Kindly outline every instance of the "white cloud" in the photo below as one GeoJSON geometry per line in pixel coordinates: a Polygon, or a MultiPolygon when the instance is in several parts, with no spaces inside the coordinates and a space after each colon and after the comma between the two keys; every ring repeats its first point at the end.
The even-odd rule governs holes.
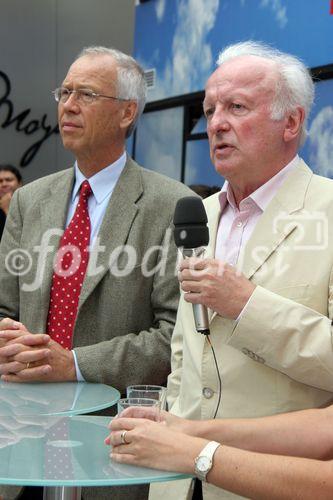
{"type": "Polygon", "coordinates": [[[321,110],[312,122],[309,132],[310,152],[310,165],[320,174],[324,176],[333,177],[333,106],[327,106],[321,110]]]}
{"type": "Polygon", "coordinates": [[[218,0],[181,0],[179,4],[178,15],[179,23],[176,30],[173,42],[173,56],[172,60],[173,72],[173,77],[172,88],[174,94],[191,91],[193,82],[201,82],[207,78],[213,64],[213,59],[210,46],[206,42],[206,38],[208,34],[213,28],[219,4],[218,0]]]}
{"type": "Polygon", "coordinates": [[[166,0],[157,0],[155,4],[156,14],[158,20],[160,23],[163,19],[164,13],[165,12],[166,0]]]}
{"type": "MultiPolygon", "coordinates": [[[[207,42],[207,36],[214,26],[219,4],[219,0],[180,0],[176,3],[177,7],[177,22],[174,36],[172,46],[171,56],[167,60],[162,74],[157,76],[157,80],[155,89],[149,91],[149,100],[155,100],[173,95],[177,95],[190,92],[201,89],[204,85],[213,67],[214,63],[210,46],[207,42]]],[[[141,59],[140,63],[146,68],[151,66],[141,59]]]]}
{"type": "Polygon", "coordinates": [[[282,0],[261,0],[261,2],[260,6],[264,8],[271,8],[271,9],[275,15],[277,23],[278,23],[281,29],[285,28],[288,22],[287,11],[287,9],[282,0]]]}

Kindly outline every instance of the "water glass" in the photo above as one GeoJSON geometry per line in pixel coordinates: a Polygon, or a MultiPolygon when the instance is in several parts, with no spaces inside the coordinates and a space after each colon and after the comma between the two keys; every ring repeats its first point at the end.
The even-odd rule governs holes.
{"type": "Polygon", "coordinates": [[[166,408],[166,396],[167,392],[166,387],[155,385],[132,385],[127,387],[127,398],[145,398],[154,399],[160,401],[160,409],[165,410],[166,408]]]}
{"type": "Polygon", "coordinates": [[[133,407],[138,407],[145,408],[149,407],[154,409],[154,420],[159,422],[160,418],[160,402],[158,399],[140,398],[136,398],[125,398],[118,400],[117,405],[117,412],[119,416],[122,411],[128,408],[133,407]]]}

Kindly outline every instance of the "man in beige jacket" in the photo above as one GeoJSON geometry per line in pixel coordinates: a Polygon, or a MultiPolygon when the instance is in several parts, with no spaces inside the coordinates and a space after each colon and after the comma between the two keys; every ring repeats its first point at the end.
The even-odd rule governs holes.
{"type": "MultiPolygon", "coordinates": [[[[179,277],[183,291],[172,341],[172,372],[168,380],[168,401],[171,412],[182,417],[196,419],[255,417],[325,405],[332,399],[333,385],[332,317],[333,215],[333,181],[313,174],[297,153],[306,136],[306,122],[313,101],[314,87],[306,68],[298,59],[255,42],[245,42],[229,47],[219,55],[217,69],[207,81],[204,103],[211,158],[216,170],[226,179],[222,192],[205,200],[210,234],[210,243],[205,260],[189,259],[182,262],[179,277]],[[196,332],[191,305],[200,303],[208,308],[210,320],[210,339],[196,332]],[[212,347],[216,356],[215,364],[212,347]]],[[[236,498],[232,494],[203,483],[203,498],[207,500],[236,498]]],[[[186,498],[189,485],[178,483],[168,487],[164,498],[186,498]]],[[[201,498],[197,490],[194,498],[201,498]]]]}

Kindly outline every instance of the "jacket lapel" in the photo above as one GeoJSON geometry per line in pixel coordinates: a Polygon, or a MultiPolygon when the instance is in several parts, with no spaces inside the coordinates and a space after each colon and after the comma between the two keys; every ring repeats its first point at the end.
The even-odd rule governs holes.
{"type": "MultiPolygon", "coordinates": [[[[267,260],[292,233],[297,226],[297,221],[289,219],[290,215],[302,209],[304,205],[304,201],[307,189],[313,173],[301,159],[299,164],[294,171],[287,178],[265,211],[260,218],[239,260],[238,266],[242,273],[249,279],[262,267],[267,260]]],[[[215,206],[216,214],[215,224],[217,222],[216,226],[212,225],[213,229],[214,245],[213,249],[215,250],[216,237],[217,233],[218,223],[220,216],[218,207],[215,206]]],[[[231,325],[230,321],[224,318],[220,318],[224,325],[231,325]]],[[[209,314],[211,322],[218,315],[214,312],[209,314]]]]}
{"type": "MultiPolygon", "coordinates": [[[[215,259],[215,252],[217,235],[219,223],[221,215],[220,205],[219,198],[219,193],[217,193],[209,200],[209,204],[205,202],[208,220],[209,236],[209,244],[204,258],[208,258],[215,259]]],[[[216,313],[212,310],[208,308],[208,316],[210,321],[216,313]]]]}
{"type": "Polygon", "coordinates": [[[125,245],[132,225],[138,211],[136,203],[143,193],[143,186],[140,171],[133,160],[128,158],[124,169],[113,192],[108,206],[105,213],[100,231],[98,244],[105,249],[99,253],[95,265],[99,272],[92,273],[93,269],[88,269],[83,285],[80,297],[79,308],[81,308],[83,304],[109,269],[111,253],[120,246],[125,245]]]}
{"type": "Polygon", "coordinates": [[[209,201],[209,206],[208,203],[204,203],[206,209],[208,221],[209,235],[209,245],[206,252],[206,258],[214,258],[216,245],[216,241],[218,229],[221,213],[220,208],[219,197],[219,193],[216,193],[209,201]]]}
{"type": "Polygon", "coordinates": [[[293,232],[297,226],[297,221],[291,215],[303,208],[307,188],[313,174],[301,159],[299,164],[294,171],[287,178],[265,211],[260,218],[246,246],[242,257],[239,263],[239,268],[249,280],[258,270],[259,270],[266,261],[293,232]]]}
{"type": "Polygon", "coordinates": [[[41,300],[42,306],[43,324],[46,324],[46,318],[48,310],[50,291],[53,273],[53,266],[55,254],[58,251],[60,239],[65,226],[69,203],[74,181],[74,167],[63,172],[62,177],[57,180],[54,186],[51,186],[46,196],[40,203],[41,238],[41,246],[43,246],[43,236],[46,240],[46,244],[52,248],[50,252],[46,254],[43,269],[38,269],[37,272],[42,272],[41,281],[41,300]],[[50,238],[45,237],[49,234],[50,238]]]}

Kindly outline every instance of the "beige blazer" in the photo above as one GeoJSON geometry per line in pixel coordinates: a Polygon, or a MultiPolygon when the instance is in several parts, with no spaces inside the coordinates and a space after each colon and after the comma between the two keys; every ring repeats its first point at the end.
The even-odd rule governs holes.
{"type": "MultiPolygon", "coordinates": [[[[211,340],[215,350],[222,382],[222,395],[217,418],[254,417],[323,405],[332,399],[333,385],[332,315],[333,213],[333,181],[314,175],[301,160],[298,167],[286,180],[259,220],[240,261],[241,271],[257,286],[238,322],[225,319],[210,311],[211,340]]],[[[213,417],[218,400],[218,380],[211,349],[204,336],[195,331],[191,306],[181,298],[176,325],[172,339],[172,372],[168,380],[168,394],[171,412],[192,419],[208,419],[213,417]]],[[[210,233],[210,255],[214,254],[216,237],[220,214],[218,195],[213,195],[206,202],[210,233]]],[[[205,485],[205,499],[235,498],[232,494],[205,485]]],[[[185,494],[176,495],[169,484],[168,498],[185,499],[185,494]]]]}

